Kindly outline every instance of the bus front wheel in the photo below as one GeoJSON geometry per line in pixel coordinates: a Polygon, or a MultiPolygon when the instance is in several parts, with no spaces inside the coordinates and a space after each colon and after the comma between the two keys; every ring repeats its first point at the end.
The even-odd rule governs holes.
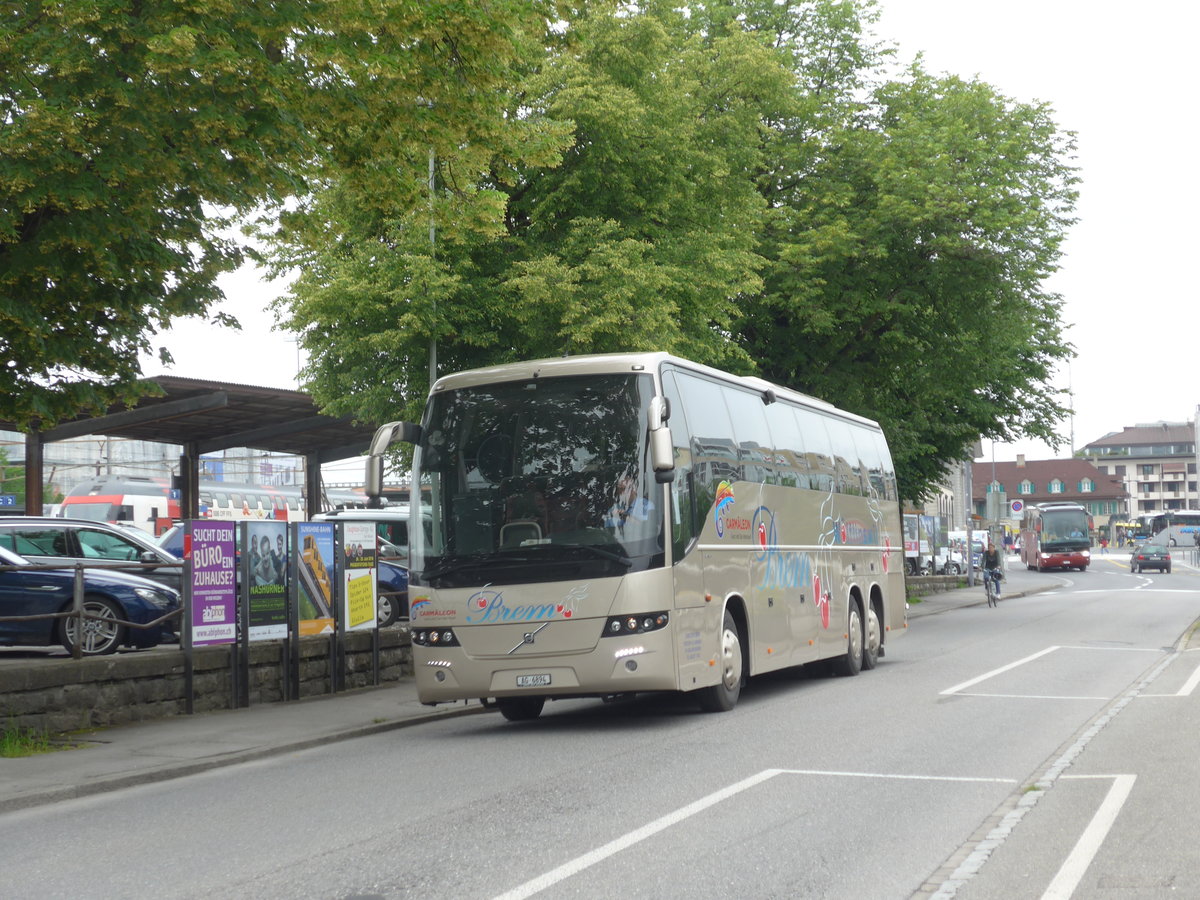
{"type": "Polygon", "coordinates": [[[861,671],[863,662],[863,641],[862,620],[858,604],[851,600],[848,618],[847,653],[835,660],[835,670],[845,676],[855,676],[861,671]]]}
{"type": "Polygon", "coordinates": [[[739,697],[743,679],[744,663],[740,636],[733,616],[727,609],[724,614],[720,643],[720,656],[719,661],[721,676],[718,684],[699,690],[699,705],[704,712],[720,712],[732,710],[739,697]]]}
{"type": "Polygon", "coordinates": [[[498,697],[495,702],[497,707],[506,720],[513,721],[524,721],[536,719],[540,716],[545,702],[545,697],[498,697]]]}

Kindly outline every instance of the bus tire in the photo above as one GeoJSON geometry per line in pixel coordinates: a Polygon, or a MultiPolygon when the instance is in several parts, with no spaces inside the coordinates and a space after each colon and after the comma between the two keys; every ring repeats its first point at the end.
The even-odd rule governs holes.
{"type": "Polygon", "coordinates": [[[502,697],[496,698],[495,704],[507,721],[525,721],[537,719],[540,715],[544,707],[545,697],[502,697]]]}
{"type": "Polygon", "coordinates": [[[733,709],[739,697],[744,675],[744,658],[741,639],[736,622],[731,612],[727,608],[724,613],[720,642],[720,657],[721,677],[718,684],[699,690],[698,699],[701,710],[705,712],[725,712],[733,709]]]}
{"type": "Polygon", "coordinates": [[[840,674],[848,677],[858,675],[863,666],[863,631],[861,614],[857,601],[850,600],[847,625],[847,651],[843,656],[836,658],[834,665],[835,670],[840,674]]]}
{"type": "Polygon", "coordinates": [[[867,670],[874,669],[877,665],[881,643],[881,633],[878,616],[873,604],[868,604],[866,615],[866,631],[865,642],[863,646],[862,669],[867,670]]]}

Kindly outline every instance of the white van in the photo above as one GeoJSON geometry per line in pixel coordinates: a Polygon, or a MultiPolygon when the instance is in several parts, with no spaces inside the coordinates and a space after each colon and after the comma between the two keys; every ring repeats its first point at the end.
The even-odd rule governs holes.
{"type": "MultiPolygon", "coordinates": [[[[356,522],[375,522],[378,541],[378,551],[381,559],[393,561],[408,567],[410,510],[406,505],[376,509],[341,509],[318,513],[312,517],[312,521],[323,522],[351,521],[356,522]]],[[[432,539],[432,514],[424,513],[422,519],[427,541],[432,539]]]]}

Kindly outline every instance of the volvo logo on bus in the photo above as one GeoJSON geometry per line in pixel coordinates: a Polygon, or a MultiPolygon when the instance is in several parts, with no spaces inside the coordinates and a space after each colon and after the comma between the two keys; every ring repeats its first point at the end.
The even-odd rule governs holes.
{"type": "Polygon", "coordinates": [[[523,646],[528,645],[534,645],[536,634],[549,625],[549,622],[545,622],[533,631],[524,633],[522,640],[509,651],[508,655],[513,654],[523,646]]]}

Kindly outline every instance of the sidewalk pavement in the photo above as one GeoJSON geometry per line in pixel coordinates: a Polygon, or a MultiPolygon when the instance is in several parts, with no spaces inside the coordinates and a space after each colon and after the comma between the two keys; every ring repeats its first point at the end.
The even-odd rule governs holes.
{"type": "MultiPolygon", "coordinates": [[[[1017,555],[1009,555],[1006,559],[1001,589],[1001,599],[1027,596],[1056,589],[1067,583],[1066,576],[1078,575],[1078,572],[1040,572],[1027,570],[1017,555]]],[[[924,595],[918,600],[909,604],[908,615],[910,620],[966,606],[986,605],[986,597],[981,571],[975,570],[975,586],[962,587],[947,591],[924,595]]],[[[1126,562],[1128,557],[1115,553],[1109,556],[1116,561],[1126,562]]],[[[965,585],[966,574],[961,577],[965,585]]]]}
{"type": "MultiPolygon", "coordinates": [[[[0,813],[171,779],[256,759],[303,750],[330,742],[380,733],[436,719],[488,712],[478,701],[432,707],[423,706],[417,701],[414,681],[410,678],[392,684],[287,703],[262,704],[246,709],[173,717],[99,730],[79,736],[80,748],[27,757],[0,760],[0,813]]],[[[908,606],[909,620],[986,602],[981,582],[975,585],[926,596],[908,606]]],[[[1019,597],[1055,589],[1066,583],[1060,574],[1028,572],[1010,556],[1001,598],[1019,597]]],[[[1110,557],[1123,563],[1127,558],[1117,551],[1110,557]]]]}

